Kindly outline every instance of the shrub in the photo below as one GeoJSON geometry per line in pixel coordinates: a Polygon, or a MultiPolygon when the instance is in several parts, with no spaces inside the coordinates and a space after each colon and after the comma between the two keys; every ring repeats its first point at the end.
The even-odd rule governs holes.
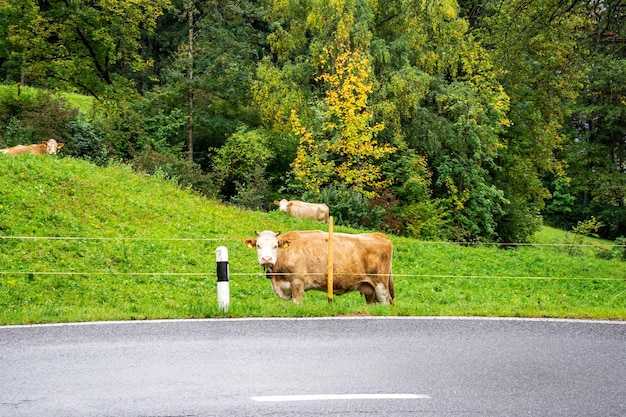
{"type": "Polygon", "coordinates": [[[330,209],[330,213],[336,221],[336,223],[348,226],[358,226],[366,222],[371,213],[368,199],[359,192],[351,189],[344,185],[338,186],[332,184],[321,189],[319,194],[312,191],[306,192],[302,195],[303,200],[313,202],[322,202],[328,205],[330,209]]]}
{"type": "Polygon", "coordinates": [[[600,222],[599,222],[592,216],[589,220],[579,221],[576,226],[572,228],[572,231],[575,235],[574,239],[574,243],[576,243],[576,236],[580,235],[592,237],[598,237],[597,231],[604,225],[600,222]]]}
{"type": "Polygon", "coordinates": [[[173,155],[161,153],[148,148],[134,158],[132,164],[134,170],[151,175],[158,175],[164,178],[175,182],[183,187],[188,187],[208,197],[215,197],[218,192],[211,177],[203,172],[197,164],[179,158],[173,155]]]}
{"type": "Polygon", "coordinates": [[[69,106],[63,99],[55,98],[48,93],[30,93],[17,96],[9,95],[0,95],[0,134],[4,139],[4,146],[12,146],[20,144],[40,143],[50,138],[64,143],[71,137],[70,126],[78,115],[78,110],[69,106]]]}
{"type": "Polygon", "coordinates": [[[105,165],[108,160],[109,153],[104,141],[104,133],[99,129],[90,121],[80,117],[70,123],[70,129],[71,139],[63,149],[63,153],[91,161],[99,165],[105,165]]]}
{"type": "Polygon", "coordinates": [[[245,127],[241,127],[227,139],[225,144],[217,150],[213,162],[213,171],[216,187],[224,199],[252,208],[258,208],[266,204],[267,197],[270,192],[269,180],[266,173],[266,169],[273,155],[269,149],[266,136],[259,130],[248,131],[245,127]]]}
{"type": "Polygon", "coordinates": [[[234,184],[237,191],[235,195],[231,198],[231,202],[250,209],[260,210],[267,207],[271,199],[272,191],[269,182],[266,177],[265,167],[259,165],[255,165],[247,183],[241,183],[236,180],[234,184]]]}
{"type": "Polygon", "coordinates": [[[426,200],[426,201],[403,205],[398,208],[398,217],[402,218],[403,228],[399,233],[405,236],[424,239],[442,239],[442,231],[446,230],[447,220],[445,211],[443,211],[437,200],[426,200]]]}
{"type": "Polygon", "coordinates": [[[616,245],[620,245],[614,248],[614,252],[615,252],[617,257],[623,261],[626,261],[626,237],[620,237],[615,240],[616,245]]]}

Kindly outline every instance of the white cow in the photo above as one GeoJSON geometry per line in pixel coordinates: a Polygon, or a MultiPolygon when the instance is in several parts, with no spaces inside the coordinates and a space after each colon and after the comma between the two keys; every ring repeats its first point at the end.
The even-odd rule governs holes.
{"type": "Polygon", "coordinates": [[[297,200],[289,200],[283,199],[280,201],[275,201],[274,203],[279,206],[279,210],[284,212],[288,215],[293,217],[311,219],[318,221],[328,222],[329,216],[329,207],[323,203],[310,203],[297,200]]]}

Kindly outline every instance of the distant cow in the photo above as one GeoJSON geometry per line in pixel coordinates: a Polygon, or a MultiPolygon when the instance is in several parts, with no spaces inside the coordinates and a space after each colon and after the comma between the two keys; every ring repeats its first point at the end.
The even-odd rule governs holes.
{"type": "Polygon", "coordinates": [[[10,155],[15,155],[27,153],[44,155],[47,154],[56,154],[57,150],[63,147],[65,143],[59,143],[54,139],[48,139],[50,140],[40,143],[42,144],[22,145],[18,145],[10,148],[0,149],[0,152],[10,155]]]}
{"type": "MultiPolygon", "coordinates": [[[[246,245],[257,250],[259,264],[264,267],[267,276],[271,281],[274,292],[282,299],[292,299],[294,303],[301,304],[304,291],[317,290],[326,291],[328,279],[327,269],[328,233],[320,231],[292,231],[283,235],[266,230],[257,234],[257,238],[250,238],[245,240],[246,245]]],[[[394,295],[394,282],[392,276],[392,244],[390,239],[382,233],[356,234],[333,233],[333,293],[338,295],[353,291],[359,291],[365,298],[368,304],[376,302],[383,304],[393,304],[394,295]]]]}
{"type": "Polygon", "coordinates": [[[293,217],[311,219],[318,221],[328,222],[329,216],[329,207],[325,204],[310,203],[297,200],[289,200],[283,199],[280,201],[275,201],[274,203],[279,206],[279,210],[284,212],[288,215],[293,217]]]}

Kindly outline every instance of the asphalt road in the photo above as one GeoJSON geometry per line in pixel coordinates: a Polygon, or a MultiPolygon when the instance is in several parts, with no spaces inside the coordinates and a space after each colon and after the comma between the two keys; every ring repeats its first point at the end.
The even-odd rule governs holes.
{"type": "Polygon", "coordinates": [[[417,318],[344,318],[340,319],[207,320],[104,323],[68,325],[0,327],[0,417],[127,416],[140,417],[209,416],[407,416],[626,416],[626,322],[417,318]]]}

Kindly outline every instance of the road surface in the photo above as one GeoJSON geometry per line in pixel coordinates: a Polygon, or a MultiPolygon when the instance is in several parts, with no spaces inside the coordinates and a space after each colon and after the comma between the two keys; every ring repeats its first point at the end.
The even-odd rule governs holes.
{"type": "Polygon", "coordinates": [[[186,416],[436,416],[626,416],[626,322],[604,322],[553,320],[412,318],[260,319],[235,319],[99,323],[60,325],[0,327],[0,417],[72,417],[109,416],[163,417],[186,416]]]}

